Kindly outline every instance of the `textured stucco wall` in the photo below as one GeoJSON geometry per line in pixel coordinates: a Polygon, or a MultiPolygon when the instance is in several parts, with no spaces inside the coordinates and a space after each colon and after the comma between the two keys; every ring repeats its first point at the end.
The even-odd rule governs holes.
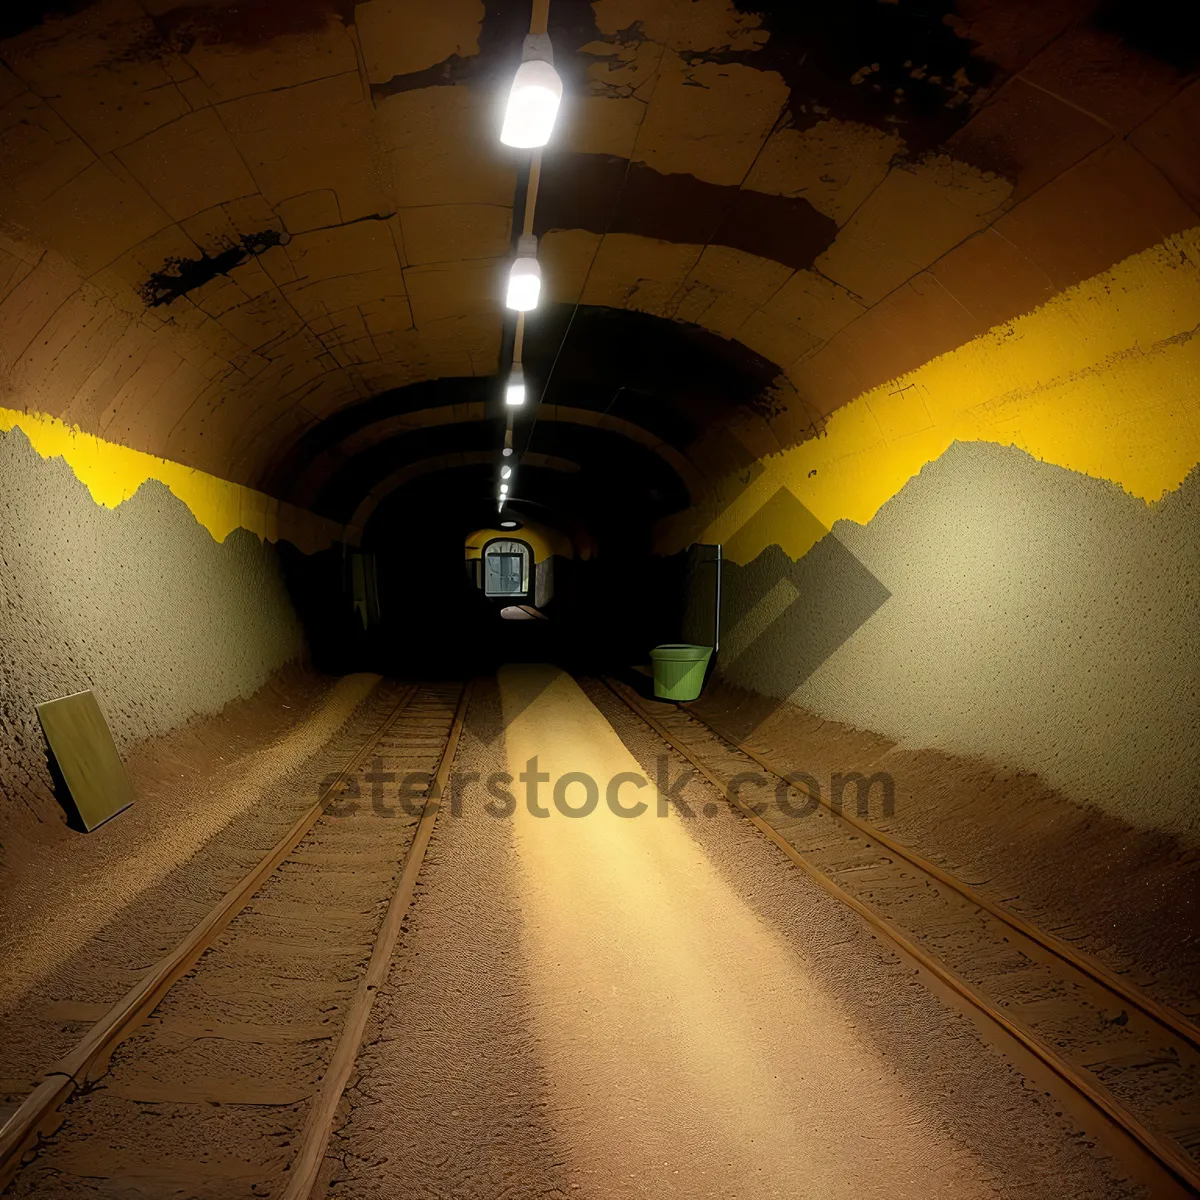
{"type": "Polygon", "coordinates": [[[715,493],[696,509],[659,523],[657,549],[668,554],[695,541],[724,544],[727,557],[745,565],[771,544],[799,559],[840,519],[866,524],[926,464],[937,460],[955,441],[1017,446],[1040,460],[1120,485],[1128,493],[1149,503],[1176,489],[1200,459],[1200,288],[1200,229],[1199,225],[1058,294],[1046,304],[857,397],[830,417],[821,434],[785,451],[765,444],[751,470],[731,470],[715,493]],[[796,505],[770,507],[783,488],[807,511],[806,519],[795,520],[796,505]]]}
{"type": "Polygon", "coordinates": [[[215,712],[232,698],[250,694],[278,667],[301,654],[305,642],[278,567],[275,549],[241,528],[219,543],[162,483],[151,480],[117,508],[99,506],[62,458],[41,459],[20,430],[0,434],[0,790],[4,798],[3,823],[22,820],[19,805],[45,819],[57,811],[51,796],[35,703],[86,688],[94,689],[119,746],[171,728],[197,714],[215,712]]]}
{"type": "Polygon", "coordinates": [[[87,433],[80,428],[43,413],[0,407],[0,434],[19,428],[42,458],[61,458],[84,484],[95,503],[114,508],[131,497],[149,480],[160,483],[185,505],[192,515],[217,541],[223,541],[236,529],[245,529],[269,541],[287,540],[308,553],[327,548],[344,535],[338,523],[225,479],[87,433]]]}
{"type": "Polygon", "coordinates": [[[934,747],[1036,772],[1065,794],[1141,826],[1169,830],[1195,842],[1200,833],[1200,467],[1177,490],[1150,506],[1114,484],[1035,460],[1017,448],[957,442],[907,484],[865,526],[844,520],[797,562],[772,545],[747,566],[726,563],[722,673],[731,682],[918,747],[934,747]]]}

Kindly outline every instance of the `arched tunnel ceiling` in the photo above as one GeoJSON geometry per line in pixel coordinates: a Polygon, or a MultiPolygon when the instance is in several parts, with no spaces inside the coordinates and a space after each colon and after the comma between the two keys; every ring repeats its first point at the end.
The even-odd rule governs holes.
{"type": "MultiPolygon", "coordinates": [[[[528,326],[526,368],[549,389],[536,426],[517,424],[517,446],[583,471],[537,470],[563,496],[601,466],[644,480],[653,512],[694,499],[700,483],[818,432],[823,418],[858,393],[927,361],[1197,220],[1200,203],[1200,37],[1165,8],[1119,0],[797,3],[772,0],[551,0],[551,31],[567,94],[559,135],[547,152],[536,217],[549,302],[528,326]]],[[[527,4],[473,0],[256,0],[252,3],[66,0],[8,6],[0,20],[0,348],[8,405],[53,414],[103,436],[349,519],[409,466],[456,463],[470,474],[496,441],[495,375],[511,334],[500,304],[522,162],[495,138],[497,106],[529,19],[527,4]]]]}
{"type": "MultiPolygon", "coordinates": [[[[522,462],[532,453],[556,453],[582,429],[619,434],[618,439],[593,438],[595,452],[583,454],[583,465],[624,481],[637,478],[647,449],[668,468],[670,487],[653,489],[685,503],[700,493],[699,475],[684,453],[705,431],[739,408],[753,408],[779,372],[768,360],[708,331],[643,314],[599,307],[557,305],[544,310],[526,335],[524,363],[532,378],[550,381],[535,420],[517,426],[514,441],[522,462]]],[[[297,439],[270,475],[269,488],[321,513],[345,520],[346,495],[338,505],[329,498],[338,472],[347,481],[368,478],[355,470],[360,457],[385,444],[382,461],[407,462],[438,440],[437,452],[499,448],[496,389],[491,378],[449,378],[406,386],[344,408],[297,439]]]]}

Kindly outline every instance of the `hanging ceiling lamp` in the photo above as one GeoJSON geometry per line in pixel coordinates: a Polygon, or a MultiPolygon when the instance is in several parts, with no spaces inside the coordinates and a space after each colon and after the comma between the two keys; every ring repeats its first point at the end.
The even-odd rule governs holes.
{"type": "Polygon", "coordinates": [[[522,406],[525,401],[526,391],[522,366],[518,363],[513,363],[506,389],[506,404],[511,407],[522,406]]]}
{"type": "Polygon", "coordinates": [[[531,234],[522,234],[518,242],[518,256],[513,263],[510,271],[506,302],[508,308],[523,312],[535,309],[540,301],[541,273],[537,258],[537,238],[531,234]]]}
{"type": "Polygon", "coordinates": [[[549,36],[545,34],[530,34],[524,40],[522,62],[514,78],[507,104],[500,138],[504,144],[518,148],[536,148],[547,145],[552,133],[563,91],[561,80],[553,66],[553,52],[549,36]]]}

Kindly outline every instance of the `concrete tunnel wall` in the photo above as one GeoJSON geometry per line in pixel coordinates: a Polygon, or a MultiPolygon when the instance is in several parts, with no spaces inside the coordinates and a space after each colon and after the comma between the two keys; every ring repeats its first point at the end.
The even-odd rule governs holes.
{"type": "MultiPolygon", "coordinates": [[[[118,504],[101,504],[62,456],[43,457],[34,442],[66,437],[65,453],[82,453],[77,435],[27,422],[35,441],[18,425],[0,433],[0,574],[0,815],[0,855],[38,824],[63,818],[54,798],[36,704],[83,689],[94,690],[120,750],[221,708],[232,699],[250,695],[279,667],[304,655],[305,639],[286,588],[274,546],[242,525],[218,540],[190,508],[153,474],[154,460],[91,440],[86,446],[102,495],[105,481],[125,498],[118,504]]],[[[238,489],[192,472],[187,480],[207,501],[192,500],[211,522],[242,502],[242,519],[254,525],[238,489]]]]}
{"type": "MultiPolygon", "coordinates": [[[[829,422],[824,437],[758,462],[755,471],[729,479],[723,500],[660,529],[665,549],[679,544],[700,521],[703,541],[725,543],[724,634],[719,672],[730,683],[918,749],[929,748],[992,762],[1000,770],[1032,773],[1066,797],[1140,828],[1166,831],[1193,845],[1200,842],[1200,341],[1200,228],[1125,260],[1039,309],[856,399],[829,422]]],[[[693,596],[692,632],[709,629],[705,596],[693,596]]]]}
{"type": "Polygon", "coordinates": [[[1017,448],[957,442],[864,525],[838,521],[829,536],[796,562],[773,544],[748,565],[727,564],[721,673],[728,681],[914,748],[935,748],[1033,772],[1062,794],[1140,827],[1167,830],[1194,844],[1200,841],[1200,703],[1200,650],[1196,580],[1200,571],[1200,468],[1158,505],[1149,507],[1113,485],[1037,461],[1017,448]]]}

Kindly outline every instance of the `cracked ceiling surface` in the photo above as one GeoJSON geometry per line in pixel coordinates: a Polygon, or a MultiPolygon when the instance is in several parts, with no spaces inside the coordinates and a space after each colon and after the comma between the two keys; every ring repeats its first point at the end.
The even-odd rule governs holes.
{"type": "MultiPolygon", "coordinates": [[[[567,100],[545,162],[536,216],[547,301],[528,326],[526,372],[548,391],[535,423],[518,424],[517,440],[544,503],[587,515],[590,468],[618,468],[629,483],[620,502],[644,519],[686,506],[710,480],[819,431],[824,417],[850,399],[1195,223],[1200,206],[1200,34],[1165,7],[1119,0],[850,0],[818,6],[777,0],[551,0],[550,25],[567,100]]],[[[466,0],[60,1],[55,7],[21,0],[0,14],[0,364],[7,406],[53,414],[97,434],[361,524],[384,498],[435,478],[486,491],[497,434],[497,376],[513,334],[500,302],[526,160],[497,141],[498,108],[529,20],[528,3],[466,0]]]]}

